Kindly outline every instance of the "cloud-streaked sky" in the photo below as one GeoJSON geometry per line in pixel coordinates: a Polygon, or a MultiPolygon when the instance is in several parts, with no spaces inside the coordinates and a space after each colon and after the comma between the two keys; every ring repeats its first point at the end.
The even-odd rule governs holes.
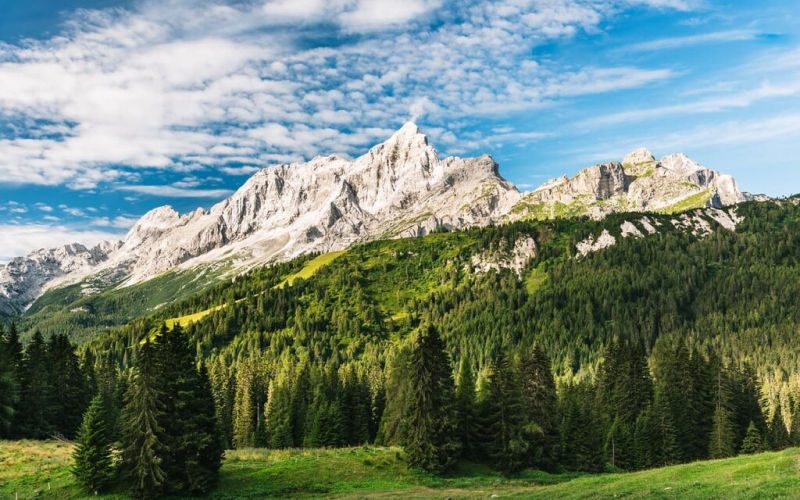
{"type": "Polygon", "coordinates": [[[413,118],[444,154],[471,155],[489,152],[500,162],[502,174],[525,189],[599,161],[617,159],[636,147],[647,146],[658,156],[681,150],[706,165],[735,175],[745,190],[783,196],[800,190],[800,165],[796,162],[800,133],[800,6],[795,0],[498,0],[493,2],[472,0],[42,0],[35,2],[9,0],[0,19],[0,261],[38,247],[119,235],[147,210],[168,203],[183,211],[219,201],[261,167],[334,153],[356,156],[413,118]]]}

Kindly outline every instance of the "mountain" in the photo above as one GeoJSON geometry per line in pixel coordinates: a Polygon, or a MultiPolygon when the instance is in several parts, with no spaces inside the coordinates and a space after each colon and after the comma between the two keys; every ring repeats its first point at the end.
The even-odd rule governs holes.
{"type": "Polygon", "coordinates": [[[41,249],[33,252],[26,257],[19,257],[0,267],[0,315],[17,315],[22,313],[28,305],[49,288],[56,286],[65,279],[76,280],[88,275],[120,248],[121,242],[105,242],[91,248],[76,243],[52,249],[41,249]]]}
{"type": "Polygon", "coordinates": [[[574,178],[562,177],[546,183],[537,189],[524,195],[520,201],[511,211],[510,218],[514,220],[527,218],[544,219],[555,217],[588,215],[594,218],[601,218],[615,212],[639,212],[650,211],[672,213],[703,207],[723,207],[749,200],[751,196],[741,191],[733,177],[704,167],[681,153],[671,154],[657,161],[647,149],[642,148],[630,153],[620,162],[611,162],[592,166],[582,170],[574,178]]]}
{"type": "Polygon", "coordinates": [[[572,178],[562,177],[524,195],[499,175],[497,163],[488,155],[472,158],[441,157],[415,124],[409,122],[385,141],[354,160],[333,156],[319,156],[308,162],[266,168],[253,175],[239,190],[207,211],[200,209],[182,216],[168,205],[148,212],[132,228],[122,241],[89,250],[80,245],[39,251],[0,268],[0,314],[20,314],[44,292],[55,287],[83,283],[80,294],[88,295],[107,288],[139,284],[171,270],[188,271],[202,266],[239,272],[267,262],[284,261],[309,252],[333,252],[366,241],[424,235],[440,229],[453,230],[518,220],[587,215],[600,219],[614,212],[649,211],[672,212],[701,207],[720,207],[748,200],[731,177],[706,168],[679,153],[656,160],[645,148],[632,152],[622,161],[587,167],[572,178]]]}

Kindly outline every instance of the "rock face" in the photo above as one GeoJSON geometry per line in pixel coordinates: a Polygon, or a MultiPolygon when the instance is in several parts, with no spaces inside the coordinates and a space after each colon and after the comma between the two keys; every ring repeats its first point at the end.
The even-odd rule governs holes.
{"type": "Polygon", "coordinates": [[[499,176],[497,163],[489,156],[467,159],[441,158],[415,124],[408,123],[387,140],[354,161],[335,156],[318,157],[307,163],[269,167],[257,173],[229,198],[211,208],[208,212],[201,210],[182,216],[169,207],[158,208],[145,215],[129,232],[120,251],[99,269],[124,268],[128,275],[127,283],[142,281],[177,266],[189,267],[202,262],[229,259],[237,267],[290,258],[312,251],[326,252],[343,249],[354,243],[381,238],[423,235],[441,228],[453,229],[486,225],[500,220],[521,197],[516,188],[499,176]]]}
{"type": "Polygon", "coordinates": [[[26,257],[15,258],[5,265],[0,265],[0,314],[17,315],[23,312],[44,290],[61,282],[62,278],[71,277],[77,278],[87,275],[117,251],[122,243],[119,242],[104,242],[90,249],[80,244],[73,244],[53,249],[43,249],[33,252],[26,257]]]}
{"type": "Polygon", "coordinates": [[[647,149],[641,148],[626,155],[622,163],[614,162],[591,166],[581,171],[571,179],[564,177],[552,181],[525,195],[519,204],[511,212],[510,219],[539,218],[585,215],[601,218],[613,212],[654,211],[674,212],[693,208],[729,206],[750,199],[749,195],[740,191],[736,182],[732,177],[701,166],[683,154],[671,154],[657,161],[647,149]]]}
{"type": "MultiPolygon", "coordinates": [[[[306,163],[268,167],[254,174],[239,190],[207,211],[200,209],[182,216],[169,206],[154,209],[141,218],[121,242],[88,249],[78,244],[51,250],[41,250],[0,267],[0,314],[20,314],[47,288],[88,278],[94,284],[83,291],[91,294],[111,285],[124,286],[144,281],[168,270],[212,264],[239,270],[272,261],[288,259],[307,252],[327,252],[343,249],[353,244],[378,239],[423,235],[438,229],[459,229],[518,219],[588,214],[598,218],[612,212],[680,209],[733,204],[747,199],[732,178],[701,166],[683,155],[670,155],[658,161],[644,148],[627,155],[623,163],[612,162],[586,168],[573,178],[561,177],[524,196],[498,174],[498,166],[489,155],[469,159],[441,158],[415,124],[408,123],[388,139],[354,160],[333,156],[318,157],[306,163]]],[[[485,255],[472,264],[479,270],[503,267],[520,268],[536,253],[535,243],[528,242],[504,256],[485,255]]],[[[612,235],[600,235],[586,245],[587,253],[615,243],[612,235]]],[[[639,229],[626,227],[626,235],[634,236],[654,229],[645,225],[639,229]]]]}

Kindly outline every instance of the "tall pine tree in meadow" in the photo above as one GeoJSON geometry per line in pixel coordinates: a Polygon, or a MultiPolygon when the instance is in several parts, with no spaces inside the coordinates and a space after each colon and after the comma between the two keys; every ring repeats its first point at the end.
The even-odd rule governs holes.
{"type": "Polygon", "coordinates": [[[86,380],[81,370],[80,362],[75,352],[75,348],[71,343],[66,335],[57,334],[50,337],[47,346],[47,357],[49,385],[50,426],[53,432],[72,439],[81,424],[83,414],[89,402],[89,394],[86,387],[86,380]]]}
{"type": "Polygon", "coordinates": [[[523,395],[525,400],[527,417],[539,431],[527,436],[531,446],[530,465],[547,469],[553,469],[556,465],[559,436],[558,402],[555,382],[553,376],[549,358],[540,345],[538,344],[531,349],[523,349],[519,362],[519,370],[523,395]]]}
{"type": "Polygon", "coordinates": [[[79,483],[88,493],[96,495],[108,488],[112,481],[114,472],[111,454],[111,446],[106,419],[107,415],[102,398],[99,394],[91,402],[83,417],[76,441],[76,445],[73,455],[73,473],[79,483]]]}
{"type": "Polygon", "coordinates": [[[709,444],[709,457],[714,458],[721,458],[733,456],[736,451],[736,432],[734,411],[732,407],[732,397],[729,378],[723,366],[718,366],[713,385],[714,405],[712,420],[712,426],[709,444]]]}
{"type": "Polygon", "coordinates": [[[130,483],[133,495],[138,498],[156,498],[162,494],[166,476],[161,464],[166,450],[162,441],[163,429],[159,423],[163,416],[162,396],[157,390],[155,358],[153,347],[148,340],[139,351],[136,368],[133,374],[131,386],[127,392],[125,404],[120,417],[122,433],[122,466],[126,477],[130,483]]]}
{"type": "Polygon", "coordinates": [[[749,454],[758,453],[764,451],[764,447],[762,433],[754,423],[750,422],[740,450],[742,454],[749,454]]]}
{"type": "Polygon", "coordinates": [[[454,463],[460,453],[460,447],[458,442],[454,398],[455,393],[450,360],[438,331],[435,327],[428,325],[420,330],[412,339],[409,387],[410,394],[405,412],[408,428],[404,443],[404,447],[408,455],[409,465],[433,472],[447,471],[454,463]]]}
{"type": "Polygon", "coordinates": [[[791,444],[789,435],[783,418],[782,405],[778,404],[775,410],[775,413],[769,425],[769,443],[771,448],[776,451],[785,449],[791,444]]]}
{"type": "Polygon", "coordinates": [[[0,438],[10,437],[19,393],[17,374],[6,340],[2,339],[0,342],[0,438]]]}
{"type": "Polygon", "coordinates": [[[480,428],[478,420],[478,412],[474,372],[465,356],[461,361],[457,376],[456,391],[456,413],[458,421],[458,434],[461,444],[463,456],[473,459],[477,457],[480,449],[480,428]]]}
{"type": "Polygon", "coordinates": [[[281,376],[279,379],[273,380],[269,383],[268,393],[268,397],[264,412],[267,432],[268,446],[273,449],[280,449],[289,448],[293,446],[294,439],[292,425],[291,390],[285,376],[281,376]]]}
{"type": "Polygon", "coordinates": [[[46,344],[40,332],[36,331],[25,350],[21,365],[20,376],[20,402],[15,417],[15,427],[20,435],[31,438],[46,438],[51,435],[52,429],[50,425],[53,407],[51,402],[52,390],[46,344]]]}
{"type": "Polygon", "coordinates": [[[524,468],[529,448],[529,444],[526,438],[527,430],[526,408],[518,375],[513,364],[505,353],[501,351],[494,359],[488,372],[488,378],[480,401],[482,426],[484,437],[484,450],[494,466],[505,473],[512,473],[524,468]]]}
{"type": "Polygon", "coordinates": [[[195,363],[195,355],[178,323],[170,331],[164,326],[156,338],[155,349],[155,365],[157,374],[157,389],[163,401],[164,409],[158,424],[163,429],[162,440],[165,446],[162,464],[167,479],[166,484],[167,492],[197,494],[205,492],[215,483],[222,456],[221,444],[216,425],[213,396],[206,371],[198,372],[195,363]]]}

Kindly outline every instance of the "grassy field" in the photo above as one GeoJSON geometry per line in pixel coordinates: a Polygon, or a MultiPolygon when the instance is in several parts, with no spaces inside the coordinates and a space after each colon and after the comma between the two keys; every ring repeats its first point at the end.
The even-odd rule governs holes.
{"type": "MultiPolygon", "coordinates": [[[[371,498],[486,498],[495,497],[588,499],[593,498],[723,498],[727,500],[757,498],[800,498],[800,449],[682,465],[634,473],[592,475],[543,473],[538,471],[527,471],[512,478],[506,478],[485,467],[466,463],[450,476],[438,477],[407,469],[401,449],[363,447],[337,450],[241,450],[228,452],[218,487],[209,498],[224,499],[282,497],[371,498]]],[[[71,444],[58,442],[0,441],[0,498],[85,498],[70,475],[71,444]]],[[[103,498],[126,498],[121,492],[103,498]]]]}
{"type": "Polygon", "coordinates": [[[290,286],[298,279],[310,279],[322,267],[332,262],[337,258],[345,253],[345,251],[336,251],[322,254],[309,261],[301,270],[296,273],[289,276],[275,287],[282,287],[288,284],[290,286]]]}

